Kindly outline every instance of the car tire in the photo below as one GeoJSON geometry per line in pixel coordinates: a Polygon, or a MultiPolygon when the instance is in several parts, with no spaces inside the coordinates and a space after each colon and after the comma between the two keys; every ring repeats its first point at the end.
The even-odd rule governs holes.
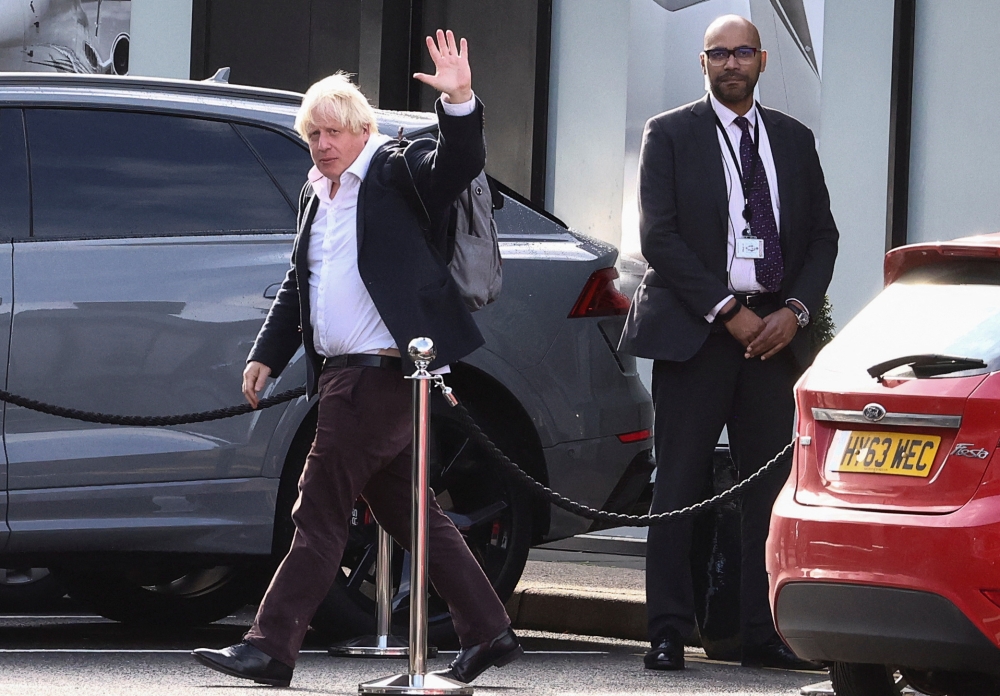
{"type": "Polygon", "coordinates": [[[8,612],[17,611],[36,611],[50,608],[66,595],[66,590],[62,583],[46,568],[0,568],[0,611],[8,612]]]}
{"type": "Polygon", "coordinates": [[[903,678],[896,676],[893,669],[883,665],[835,662],[830,668],[830,675],[834,691],[837,696],[899,696],[906,683],[903,678]]]}
{"type": "MultiPolygon", "coordinates": [[[[439,399],[435,399],[431,430],[431,484],[440,505],[455,521],[500,599],[505,602],[512,594],[524,568],[531,540],[532,510],[529,495],[489,461],[485,452],[472,444],[465,427],[439,399]]],[[[374,575],[376,548],[376,526],[360,507],[354,520],[342,563],[347,572],[341,572],[310,625],[330,640],[342,640],[375,633],[374,575]]],[[[393,557],[393,633],[408,636],[409,603],[407,591],[398,592],[401,578],[408,587],[409,553],[397,547],[393,557]]],[[[428,602],[428,640],[439,647],[455,646],[456,642],[452,621],[446,605],[432,588],[428,602]]],[[[481,415],[475,418],[486,432],[494,431],[481,415]]]]}
{"type": "Polygon", "coordinates": [[[64,585],[70,597],[101,616],[120,622],[139,625],[176,627],[204,625],[228,616],[259,596],[272,567],[266,563],[243,567],[223,566],[145,569],[140,569],[122,565],[82,568],[76,567],[52,568],[53,573],[64,585]]]}
{"type": "Polygon", "coordinates": [[[990,675],[973,673],[936,670],[920,670],[902,669],[901,672],[911,687],[928,696],[1000,696],[1000,678],[990,675]]]}

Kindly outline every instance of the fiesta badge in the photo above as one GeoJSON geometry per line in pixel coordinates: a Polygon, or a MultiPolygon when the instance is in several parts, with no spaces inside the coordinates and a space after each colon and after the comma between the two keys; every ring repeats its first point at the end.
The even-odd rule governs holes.
{"type": "Polygon", "coordinates": [[[862,414],[865,419],[871,422],[877,422],[882,420],[886,415],[886,409],[881,405],[877,403],[871,403],[863,407],[862,414]]]}

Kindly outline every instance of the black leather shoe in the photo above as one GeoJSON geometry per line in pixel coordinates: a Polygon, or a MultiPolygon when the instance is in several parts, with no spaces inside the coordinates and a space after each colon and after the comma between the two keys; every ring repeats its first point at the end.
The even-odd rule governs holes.
{"type": "Polygon", "coordinates": [[[685,669],[684,654],[684,643],[678,632],[673,632],[652,643],[653,647],[644,657],[645,669],[671,671],[685,669]]]}
{"type": "Polygon", "coordinates": [[[433,673],[465,683],[470,683],[491,666],[500,667],[507,665],[522,655],[524,651],[512,629],[508,628],[502,634],[490,641],[484,642],[471,647],[462,649],[447,670],[438,671],[433,673]]]}
{"type": "Polygon", "coordinates": [[[826,669],[822,663],[804,659],[797,656],[779,637],[776,636],[759,646],[747,646],[743,647],[742,666],[747,667],[765,667],[792,670],[820,671],[826,669]]]}
{"type": "Polygon", "coordinates": [[[252,680],[256,683],[282,687],[289,686],[293,671],[292,667],[272,658],[246,641],[220,650],[200,648],[193,651],[192,656],[201,664],[230,676],[252,680]]]}

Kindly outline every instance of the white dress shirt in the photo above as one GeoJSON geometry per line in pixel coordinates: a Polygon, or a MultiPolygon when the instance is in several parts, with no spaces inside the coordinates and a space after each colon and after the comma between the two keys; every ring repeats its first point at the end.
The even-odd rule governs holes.
{"type": "MultiPolygon", "coordinates": [[[[330,357],[352,353],[372,353],[397,348],[396,344],[378,312],[360,276],[358,268],[357,203],[360,187],[376,151],[392,138],[377,133],[370,136],[362,152],[340,177],[340,187],[331,199],[331,182],[314,166],[307,175],[319,201],[312,225],[308,251],[310,314],[315,349],[322,356],[330,357]]],[[[476,110],[475,97],[461,104],[450,104],[445,96],[442,100],[445,113],[452,116],[466,116],[476,110]]]]}
{"type": "MultiPolygon", "coordinates": [[[[743,215],[745,200],[740,181],[740,164],[734,161],[722,132],[715,128],[721,150],[728,194],[729,216],[727,239],[728,288],[733,292],[748,293],[766,292],[765,288],[757,282],[754,259],[736,259],[735,251],[736,237],[741,234],[746,225],[743,215]]],[[[745,116],[750,124],[749,130],[752,137],[759,140],[758,150],[768,183],[776,225],[780,228],[780,204],[775,166],[766,129],[754,104],[745,116]]],[[[709,100],[720,121],[726,129],[734,150],[739,159],[742,131],[734,121],[739,115],[717,101],[710,92],[709,100]]],[[[729,295],[723,300],[704,318],[711,323],[717,314],[733,296],[729,295]]]]}

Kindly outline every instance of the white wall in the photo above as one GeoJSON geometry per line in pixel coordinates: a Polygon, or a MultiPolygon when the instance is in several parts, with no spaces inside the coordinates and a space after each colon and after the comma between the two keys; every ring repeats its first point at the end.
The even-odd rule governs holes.
{"type": "Polygon", "coordinates": [[[185,79],[190,78],[190,64],[192,21],[192,0],[132,0],[130,40],[129,75],[141,76],[166,77],[185,79]]]}
{"type": "Polygon", "coordinates": [[[820,122],[820,155],[830,193],[832,210],[840,231],[840,249],[829,294],[834,308],[834,319],[839,328],[856,314],[882,288],[882,264],[885,248],[893,14],[894,0],[829,0],[825,6],[823,73],[820,122]]]}
{"type": "Polygon", "coordinates": [[[959,4],[938,1],[917,2],[908,232],[909,242],[944,240],[971,234],[1000,231],[1000,139],[996,138],[999,100],[992,76],[991,61],[977,61],[972,54],[990,53],[1000,40],[1000,5],[994,0],[964,0],[959,4]]]}
{"type": "Polygon", "coordinates": [[[653,0],[631,0],[628,43],[627,104],[624,165],[623,170],[620,247],[624,254],[639,256],[638,219],[636,184],[641,137],[646,121],[657,114],[703,97],[706,92],[699,56],[704,47],[703,38],[705,29],[718,16],[729,13],[750,17],[750,0],[711,0],[673,12],[667,12],[653,0]]]}
{"type": "Polygon", "coordinates": [[[622,201],[622,182],[627,94],[626,90],[628,26],[629,0],[555,0],[553,7],[553,26],[550,83],[550,100],[546,189],[546,208],[583,233],[617,244],[620,238],[622,201]]]}

